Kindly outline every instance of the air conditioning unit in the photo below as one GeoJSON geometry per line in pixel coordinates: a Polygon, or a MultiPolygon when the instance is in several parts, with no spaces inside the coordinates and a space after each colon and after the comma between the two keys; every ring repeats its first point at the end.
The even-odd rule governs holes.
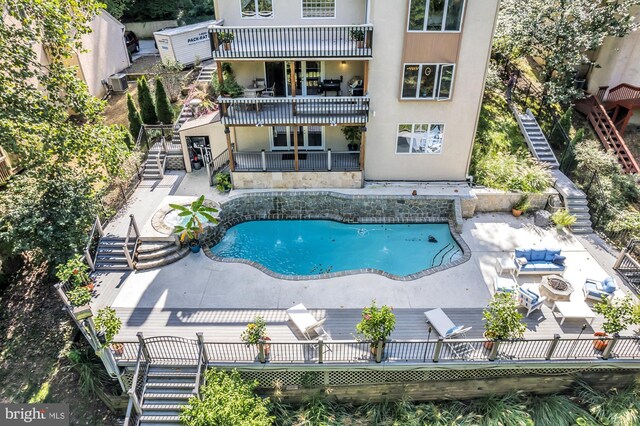
{"type": "Polygon", "coordinates": [[[114,92],[124,92],[128,90],[128,83],[127,78],[125,74],[115,74],[109,77],[109,82],[114,92]]]}

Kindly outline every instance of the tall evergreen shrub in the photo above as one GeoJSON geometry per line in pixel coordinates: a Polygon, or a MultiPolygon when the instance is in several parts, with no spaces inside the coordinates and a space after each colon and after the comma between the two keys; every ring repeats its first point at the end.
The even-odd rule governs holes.
{"type": "Polygon", "coordinates": [[[140,112],[142,120],[145,124],[156,124],[158,120],[156,113],[155,107],[151,93],[147,82],[144,76],[138,79],[138,101],[140,108],[140,112]]]}
{"type": "Polygon", "coordinates": [[[164,124],[173,124],[173,110],[169,100],[163,84],[160,78],[156,77],[156,81],[155,100],[157,117],[160,122],[164,124]]]}
{"type": "Polygon", "coordinates": [[[129,130],[134,140],[136,140],[142,127],[142,119],[139,111],[134,103],[133,98],[129,92],[127,95],[128,118],[129,122],[129,130]]]}

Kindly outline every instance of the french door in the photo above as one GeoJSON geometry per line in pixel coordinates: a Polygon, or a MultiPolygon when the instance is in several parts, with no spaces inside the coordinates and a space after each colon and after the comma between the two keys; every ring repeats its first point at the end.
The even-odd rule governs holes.
{"type": "MultiPolygon", "coordinates": [[[[297,126],[298,132],[298,149],[309,150],[324,150],[324,134],[322,126],[297,126]]],[[[271,133],[271,146],[272,150],[293,150],[294,145],[294,126],[273,126],[271,133]]]]}
{"type": "MultiPolygon", "coordinates": [[[[322,61],[294,61],[295,86],[296,96],[312,96],[319,95],[319,84],[323,76],[322,61]]],[[[265,62],[265,73],[267,84],[270,87],[275,84],[276,96],[292,96],[291,81],[291,62],[265,62]]]]}

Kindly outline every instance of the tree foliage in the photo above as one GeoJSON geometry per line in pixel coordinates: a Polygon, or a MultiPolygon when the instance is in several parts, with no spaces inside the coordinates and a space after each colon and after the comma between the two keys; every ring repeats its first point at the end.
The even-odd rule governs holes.
{"type": "Polygon", "coordinates": [[[201,399],[194,397],[189,400],[189,404],[180,415],[181,423],[187,426],[271,426],[276,418],[269,415],[269,400],[261,398],[253,393],[258,382],[245,382],[237,371],[226,372],[209,369],[206,373],[204,384],[200,388],[201,399]]]}
{"type": "Polygon", "coordinates": [[[159,77],[156,77],[155,100],[156,109],[157,117],[159,122],[165,124],[173,124],[173,111],[162,81],[159,77]]]}
{"type": "Polygon", "coordinates": [[[127,93],[127,105],[128,111],[129,131],[131,135],[136,140],[143,125],[139,110],[137,108],[130,93],[127,93]]]}
{"type": "Polygon", "coordinates": [[[637,26],[629,12],[631,6],[640,4],[640,0],[595,1],[589,0],[503,0],[497,24],[495,45],[498,51],[510,57],[529,56],[542,59],[542,78],[545,90],[550,96],[552,101],[564,103],[581,96],[581,90],[575,87],[574,80],[577,66],[591,63],[588,53],[597,49],[607,36],[622,37],[637,26]]]}
{"type": "Polygon", "coordinates": [[[150,89],[147,81],[145,76],[143,76],[137,80],[138,90],[137,96],[138,98],[138,103],[140,107],[140,113],[142,120],[144,124],[156,124],[158,120],[155,107],[150,89]]]}
{"type": "Polygon", "coordinates": [[[105,4],[107,12],[117,19],[120,19],[124,14],[126,9],[131,5],[134,0],[100,0],[105,4]]]}

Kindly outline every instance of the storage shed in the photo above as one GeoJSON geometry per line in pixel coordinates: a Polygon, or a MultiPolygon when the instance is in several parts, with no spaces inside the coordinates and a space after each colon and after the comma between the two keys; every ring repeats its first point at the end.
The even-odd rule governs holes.
{"type": "Polygon", "coordinates": [[[160,55],[162,61],[168,60],[177,61],[184,65],[191,65],[198,59],[203,60],[213,58],[209,41],[208,27],[212,25],[218,25],[223,22],[211,20],[195,24],[154,32],[154,36],[160,55]]]}

